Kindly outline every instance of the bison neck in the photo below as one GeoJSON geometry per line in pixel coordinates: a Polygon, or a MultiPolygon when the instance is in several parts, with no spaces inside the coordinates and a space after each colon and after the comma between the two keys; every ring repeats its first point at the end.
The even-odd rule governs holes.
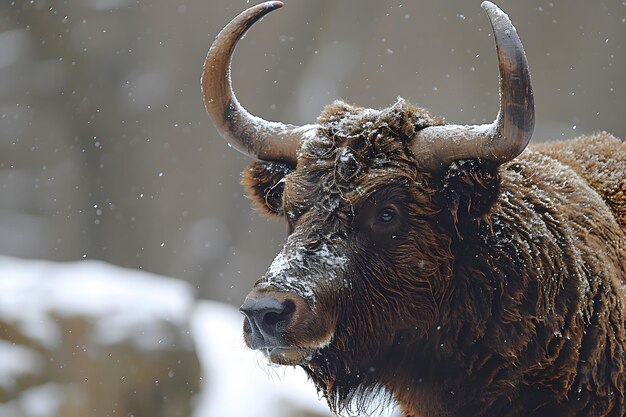
{"type": "Polygon", "coordinates": [[[626,415],[626,302],[624,290],[626,282],[626,237],[609,209],[580,176],[553,160],[537,153],[528,152],[514,163],[502,167],[500,196],[490,213],[479,220],[460,225],[460,235],[453,245],[455,261],[448,292],[441,301],[440,316],[426,337],[406,333],[388,357],[398,359],[381,378],[408,416],[477,416],[510,415],[596,416],[626,415]]]}

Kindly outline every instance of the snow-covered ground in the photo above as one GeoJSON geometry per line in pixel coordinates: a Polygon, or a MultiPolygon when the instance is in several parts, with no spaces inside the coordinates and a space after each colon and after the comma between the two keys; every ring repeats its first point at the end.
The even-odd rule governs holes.
{"type": "Polygon", "coordinates": [[[155,323],[169,322],[177,326],[187,322],[194,305],[194,296],[192,286],[180,280],[162,277],[141,271],[131,270],[92,260],[68,263],[28,260],[0,256],[0,318],[19,324],[23,333],[46,346],[53,346],[61,343],[61,335],[49,312],[64,316],[85,316],[97,321],[95,338],[106,344],[129,338],[139,346],[147,349],[164,341],[155,335],[162,335],[162,330],[154,327],[155,323]]]}
{"type": "MultiPolygon", "coordinates": [[[[148,351],[171,343],[167,339],[171,333],[163,324],[188,329],[201,365],[202,383],[200,393],[193,398],[193,417],[263,417],[330,416],[327,406],[301,369],[290,367],[272,367],[258,354],[245,348],[241,334],[242,317],[235,307],[221,303],[195,300],[192,288],[185,282],[140,271],[130,270],[95,261],[64,263],[18,259],[0,256],[0,321],[16,325],[23,334],[45,348],[60,345],[64,336],[50,314],[89,317],[94,324],[94,338],[104,344],[130,340],[136,348],[148,351]]],[[[44,384],[26,389],[16,400],[0,405],[0,415],[10,417],[53,417],[58,415],[59,401],[55,398],[63,389],[55,380],[44,384]],[[45,403],[47,411],[40,408],[45,403]]],[[[14,343],[10,340],[0,340],[0,388],[10,389],[20,376],[34,374],[44,366],[41,355],[33,350],[14,343]]],[[[386,411],[378,416],[394,415],[386,411]]]]}

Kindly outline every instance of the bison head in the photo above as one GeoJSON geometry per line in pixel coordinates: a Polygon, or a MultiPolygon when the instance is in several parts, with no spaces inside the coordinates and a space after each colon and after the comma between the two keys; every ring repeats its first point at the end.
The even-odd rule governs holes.
{"type": "Polygon", "coordinates": [[[236,100],[230,81],[230,59],[237,42],[253,23],[283,4],[276,1],[256,5],[239,15],[218,35],[206,58],[202,82],[205,105],[219,131],[233,147],[259,160],[245,170],[243,182],[262,211],[285,219],[289,232],[286,244],[243,303],[245,341],[250,348],[262,350],[273,363],[303,366],[332,402],[365,387],[380,386],[406,359],[405,345],[419,346],[438,325],[453,318],[453,307],[444,304],[450,290],[455,260],[454,241],[464,238],[458,224],[480,218],[489,210],[498,193],[498,166],[518,156],[528,144],[534,125],[533,98],[525,55],[517,33],[507,16],[492,3],[483,2],[495,35],[500,74],[500,109],[494,123],[478,126],[450,125],[401,99],[387,109],[373,110],[336,102],[326,108],[315,124],[303,126],[269,122],[248,113],[236,100]]]}

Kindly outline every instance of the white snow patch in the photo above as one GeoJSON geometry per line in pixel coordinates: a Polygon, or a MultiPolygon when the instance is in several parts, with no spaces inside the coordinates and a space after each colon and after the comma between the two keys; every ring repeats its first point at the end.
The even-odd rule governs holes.
{"type": "Polygon", "coordinates": [[[70,263],[60,263],[45,261],[27,261],[0,256],[0,319],[18,324],[23,333],[49,347],[56,347],[61,340],[60,331],[50,316],[50,312],[67,316],[85,316],[96,320],[96,337],[103,343],[114,343],[127,338],[143,348],[155,348],[159,346],[157,334],[163,333],[153,326],[166,322],[180,325],[187,322],[194,299],[192,287],[183,281],[161,277],[144,272],[125,269],[97,261],[85,261],[70,263]]]}
{"type": "Polygon", "coordinates": [[[62,404],[62,398],[63,390],[59,383],[48,383],[43,385],[28,389],[21,396],[20,402],[23,410],[25,411],[28,416],[37,417],[54,417],[59,415],[59,410],[62,404]]]}
{"type": "Polygon", "coordinates": [[[26,347],[13,344],[0,339],[0,387],[7,389],[13,389],[17,379],[24,375],[35,374],[44,368],[44,360],[38,353],[33,350],[26,347]]]}
{"type": "Polygon", "coordinates": [[[302,135],[303,141],[311,140],[312,139],[317,137],[317,136],[319,125],[315,124],[309,124],[298,127],[293,131],[296,133],[298,133],[302,135]]]}
{"type": "Polygon", "coordinates": [[[338,158],[339,162],[346,163],[350,162],[351,161],[356,161],[356,159],[353,153],[347,148],[340,148],[338,151],[338,158]]]}
{"type": "Polygon", "coordinates": [[[308,279],[303,279],[302,272],[305,268],[303,255],[299,249],[293,250],[284,249],[275,257],[266,274],[266,280],[265,284],[268,286],[272,285],[279,289],[294,293],[302,297],[311,301],[314,306],[315,303],[315,295],[312,281],[308,279]],[[296,270],[292,270],[295,264],[296,270]]]}
{"type": "Polygon", "coordinates": [[[492,123],[479,125],[458,125],[450,124],[438,126],[432,126],[428,128],[428,134],[423,134],[421,136],[419,131],[417,134],[418,140],[425,144],[446,140],[454,143],[458,143],[472,140],[477,137],[493,137],[497,134],[498,120],[499,116],[492,123]]]}
{"type": "Polygon", "coordinates": [[[334,267],[344,267],[349,259],[344,255],[338,255],[334,254],[327,244],[324,243],[318,251],[316,252],[316,256],[320,258],[321,262],[329,266],[334,267]]]}
{"type": "Polygon", "coordinates": [[[64,396],[63,387],[57,383],[48,383],[43,385],[27,389],[16,399],[0,405],[0,415],[4,417],[21,417],[25,416],[34,417],[56,417],[60,415],[59,412],[64,396]]]}
{"type": "Polygon", "coordinates": [[[313,252],[306,250],[295,243],[290,243],[291,235],[281,252],[277,255],[268,269],[263,286],[271,286],[280,290],[294,293],[310,301],[313,307],[316,303],[314,290],[319,281],[326,280],[331,281],[337,278],[340,272],[346,265],[349,259],[344,255],[336,254],[328,244],[323,243],[317,251],[313,252]],[[308,268],[307,265],[315,265],[315,268],[308,268]]]}

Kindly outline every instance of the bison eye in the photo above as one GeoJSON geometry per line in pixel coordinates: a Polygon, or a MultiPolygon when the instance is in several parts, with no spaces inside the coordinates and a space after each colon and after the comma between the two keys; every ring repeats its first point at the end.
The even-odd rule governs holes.
{"type": "Polygon", "coordinates": [[[389,224],[393,222],[397,215],[396,210],[393,208],[384,208],[378,213],[377,222],[381,224],[389,224]]]}

